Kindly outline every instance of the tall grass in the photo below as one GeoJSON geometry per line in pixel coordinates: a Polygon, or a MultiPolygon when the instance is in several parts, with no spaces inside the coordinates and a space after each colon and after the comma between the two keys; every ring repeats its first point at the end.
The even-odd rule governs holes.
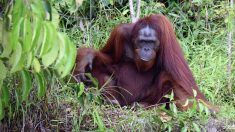
{"type": "MultiPolygon", "coordinates": [[[[225,0],[221,1],[202,0],[190,2],[169,2],[165,5],[159,2],[151,1],[146,2],[142,1],[141,12],[142,17],[155,13],[161,13],[167,16],[173,24],[176,34],[192,71],[201,90],[206,96],[209,101],[221,108],[219,113],[215,114],[211,114],[202,106],[198,112],[195,107],[185,112],[178,111],[174,105],[169,111],[162,106],[147,110],[136,104],[132,106],[121,107],[108,104],[102,99],[100,91],[97,87],[85,88],[83,84],[74,83],[72,77],[68,77],[66,80],[62,80],[49,71],[46,77],[49,83],[46,94],[46,98],[39,100],[33,97],[30,105],[22,105],[20,113],[14,114],[12,118],[5,120],[0,123],[0,128],[6,128],[2,130],[23,130],[21,128],[33,130],[37,129],[42,131],[48,129],[56,131],[62,130],[67,131],[75,131],[84,130],[91,131],[93,130],[102,131],[193,131],[208,130],[208,122],[216,124],[217,130],[225,130],[227,126],[231,126],[235,119],[235,94],[229,95],[227,87],[227,58],[226,39],[227,29],[226,24],[227,4],[225,0]]],[[[60,6],[60,1],[55,2],[54,6],[60,14],[60,30],[67,33],[72,42],[76,44],[78,48],[84,46],[98,49],[104,46],[113,28],[120,23],[127,23],[131,21],[129,14],[129,9],[128,5],[109,5],[105,6],[95,2],[95,15],[91,15],[89,11],[90,8],[88,0],[79,8],[78,12],[71,12],[67,10],[67,5],[62,1],[60,6]]],[[[9,87],[14,87],[17,81],[10,80],[9,87]]],[[[233,94],[235,89],[233,84],[232,88],[233,94]]],[[[235,75],[232,71],[232,79],[235,75]]],[[[234,52],[232,57],[234,60],[234,52]]],[[[231,65],[234,67],[235,63],[231,65]]]]}

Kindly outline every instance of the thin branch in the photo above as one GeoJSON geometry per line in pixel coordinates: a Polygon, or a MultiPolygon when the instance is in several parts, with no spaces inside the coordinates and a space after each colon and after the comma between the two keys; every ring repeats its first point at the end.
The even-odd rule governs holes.
{"type": "Polygon", "coordinates": [[[133,23],[135,16],[134,17],[135,13],[133,7],[133,1],[131,0],[129,0],[129,3],[130,13],[132,21],[133,23]]]}
{"type": "MultiPolygon", "coordinates": [[[[228,80],[228,89],[230,94],[232,94],[232,82],[231,77],[232,67],[231,68],[232,61],[232,57],[231,59],[232,55],[231,56],[232,52],[232,48],[233,38],[232,40],[233,36],[233,27],[232,28],[229,26],[233,26],[234,23],[234,17],[233,17],[231,22],[228,22],[228,27],[230,31],[228,34],[228,39],[227,43],[228,49],[228,63],[227,68],[228,72],[227,70],[228,80]]],[[[231,15],[231,9],[233,12],[233,7],[234,3],[233,0],[230,0],[230,7],[229,14],[227,15],[231,15]]]]}
{"type": "Polygon", "coordinates": [[[136,15],[134,9],[133,5],[133,1],[131,0],[129,0],[130,16],[131,14],[132,23],[136,22],[139,18],[140,14],[140,12],[141,0],[137,0],[137,11],[136,15]]]}
{"type": "Polygon", "coordinates": [[[140,15],[140,11],[141,1],[139,0],[137,0],[137,8],[136,21],[139,19],[140,15]]]}

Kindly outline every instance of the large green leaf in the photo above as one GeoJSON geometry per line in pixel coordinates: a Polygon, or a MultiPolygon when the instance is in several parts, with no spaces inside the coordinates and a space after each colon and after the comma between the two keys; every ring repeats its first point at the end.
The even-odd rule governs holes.
{"type": "Polygon", "coordinates": [[[65,44],[66,46],[65,41],[63,37],[63,34],[62,33],[58,33],[58,38],[57,42],[59,45],[60,50],[59,48],[59,54],[57,60],[55,64],[55,67],[59,67],[63,62],[62,63],[63,57],[65,54],[65,44]]]}
{"type": "Polygon", "coordinates": [[[26,18],[25,18],[23,22],[23,52],[29,52],[31,48],[32,44],[32,31],[33,33],[30,21],[26,18]]]}
{"type": "Polygon", "coordinates": [[[46,93],[46,85],[45,78],[42,72],[38,73],[35,74],[37,85],[38,85],[38,89],[37,94],[39,98],[43,97],[46,93]]]}
{"type": "Polygon", "coordinates": [[[13,52],[13,53],[10,58],[10,60],[9,60],[11,65],[12,65],[11,71],[10,71],[11,73],[21,70],[23,67],[23,62],[24,58],[22,56],[22,47],[20,43],[17,43],[16,48],[13,52]]]}
{"type": "Polygon", "coordinates": [[[9,39],[8,39],[11,35],[11,33],[4,31],[3,40],[1,44],[2,44],[3,50],[2,55],[1,53],[0,58],[6,58],[4,57],[8,58],[12,52],[13,49],[12,48],[11,44],[9,43],[9,39]]]}
{"type": "Polygon", "coordinates": [[[76,56],[76,48],[75,46],[69,39],[65,34],[61,33],[59,35],[60,40],[63,40],[61,44],[60,42],[60,51],[59,56],[57,62],[55,66],[58,72],[58,73],[62,78],[69,74],[69,73],[73,67],[75,62],[76,56]]]}
{"type": "Polygon", "coordinates": [[[53,34],[56,32],[56,31],[52,23],[45,23],[45,27],[43,27],[47,29],[46,30],[47,34],[45,42],[41,49],[39,57],[40,55],[40,57],[48,53],[51,49],[52,47],[53,49],[53,44],[55,44],[56,37],[57,36],[53,34]]]}
{"type": "Polygon", "coordinates": [[[32,50],[36,50],[36,46],[37,48],[40,43],[41,42],[40,37],[42,36],[41,31],[42,33],[42,23],[40,19],[36,18],[34,20],[34,25],[35,25],[33,30],[32,41],[33,41],[32,44],[32,50]]]}
{"type": "Polygon", "coordinates": [[[31,7],[32,11],[34,14],[34,16],[37,16],[37,18],[42,20],[45,19],[45,13],[43,5],[41,1],[40,2],[36,1],[32,1],[31,7]]]}
{"type": "Polygon", "coordinates": [[[16,26],[17,25],[18,25],[20,19],[22,19],[22,17],[27,13],[25,13],[26,11],[25,7],[27,6],[24,5],[24,1],[22,0],[16,0],[13,8],[13,12],[12,15],[13,13],[12,19],[13,17],[13,30],[16,26]]]}
{"type": "Polygon", "coordinates": [[[46,54],[42,56],[42,64],[46,67],[50,66],[52,64],[56,61],[59,51],[59,48],[58,43],[54,43],[54,45],[52,49],[46,54]]]}
{"type": "MultiPolygon", "coordinates": [[[[58,73],[60,76],[61,77],[63,78],[64,77],[68,74],[71,69],[70,68],[71,63],[73,63],[74,66],[73,59],[74,58],[75,60],[75,57],[73,57],[73,53],[75,56],[76,52],[75,54],[72,47],[69,47],[74,45],[70,45],[73,43],[70,42],[65,34],[61,34],[61,39],[64,39],[64,54],[63,58],[62,58],[60,63],[57,65],[56,66],[58,73]]],[[[76,49],[75,46],[74,49],[76,49]]]]}
{"type": "Polygon", "coordinates": [[[45,26],[42,24],[45,24],[41,22],[43,21],[38,22],[41,24],[37,24],[37,26],[35,27],[37,31],[36,32],[35,36],[33,40],[33,44],[32,48],[33,46],[32,50],[35,52],[33,53],[39,57],[41,57],[40,55],[41,51],[45,44],[46,43],[47,33],[45,26]]]}
{"type": "Polygon", "coordinates": [[[21,71],[22,81],[22,101],[27,101],[28,99],[29,94],[30,96],[30,92],[32,88],[32,79],[29,72],[25,70],[23,70],[21,71]]]}
{"type": "Polygon", "coordinates": [[[10,32],[4,31],[3,44],[2,42],[3,50],[3,54],[2,52],[1,57],[9,57],[12,52],[12,50],[16,50],[18,41],[19,40],[20,32],[20,28],[23,21],[23,18],[20,18],[18,22],[14,27],[13,25],[13,30],[10,32]]]}
{"type": "Polygon", "coordinates": [[[22,23],[24,19],[22,18],[21,17],[15,27],[13,25],[13,29],[11,33],[12,38],[10,38],[10,42],[13,50],[15,50],[17,46],[19,40],[21,27],[22,23]]]}
{"type": "Polygon", "coordinates": [[[43,28],[43,39],[41,45],[39,43],[40,48],[41,46],[39,56],[41,57],[45,51],[46,48],[47,50],[46,46],[47,47],[46,43],[47,39],[48,38],[50,34],[48,36],[48,31],[46,30],[48,30],[44,24],[45,24],[44,22],[42,28],[43,26],[42,30],[43,28]]]}
{"type": "Polygon", "coordinates": [[[76,56],[76,46],[72,43],[70,41],[68,37],[66,36],[64,36],[65,41],[66,45],[67,49],[66,47],[66,52],[64,57],[64,61],[65,59],[66,61],[64,65],[64,69],[61,76],[62,78],[69,74],[73,67],[75,62],[76,56]]]}

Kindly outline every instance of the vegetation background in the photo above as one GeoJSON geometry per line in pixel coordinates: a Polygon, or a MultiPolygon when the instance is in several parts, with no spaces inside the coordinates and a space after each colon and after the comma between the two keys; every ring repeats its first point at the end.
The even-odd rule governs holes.
{"type": "MultiPolygon", "coordinates": [[[[128,0],[69,0],[65,1],[61,0],[0,0],[0,119],[0,130],[7,131],[77,131],[81,130],[88,131],[176,131],[201,131],[205,130],[230,131],[235,131],[235,76],[234,65],[235,53],[230,51],[235,39],[232,33],[234,30],[235,11],[229,0],[192,0],[188,1],[176,0],[141,0],[141,17],[156,13],[160,13],[166,15],[171,21],[174,27],[175,31],[192,71],[201,90],[206,96],[209,101],[220,107],[219,113],[210,113],[202,104],[197,112],[196,106],[185,112],[178,111],[173,102],[171,109],[167,110],[163,107],[146,110],[138,106],[120,107],[106,104],[102,99],[101,93],[97,86],[97,82],[93,79],[95,85],[91,88],[87,88],[81,83],[76,83],[71,74],[75,62],[76,48],[84,46],[98,49],[105,44],[114,26],[118,24],[131,22],[128,0]]],[[[169,95],[168,98],[173,98],[173,95],[169,95]]]]}

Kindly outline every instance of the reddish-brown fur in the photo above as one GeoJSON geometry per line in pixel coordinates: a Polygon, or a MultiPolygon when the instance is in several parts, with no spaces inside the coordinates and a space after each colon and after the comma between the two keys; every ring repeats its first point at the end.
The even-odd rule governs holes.
{"type": "MultiPolygon", "coordinates": [[[[203,94],[199,90],[194,78],[184,57],[183,53],[177,40],[171,24],[165,16],[159,14],[155,14],[141,19],[135,23],[127,24],[122,24],[118,26],[112,31],[111,35],[106,44],[100,51],[96,51],[93,49],[82,48],[78,50],[77,65],[80,65],[82,59],[87,55],[88,51],[92,53],[94,57],[93,68],[91,72],[98,80],[101,86],[105,84],[109,77],[112,77],[112,81],[107,86],[105,94],[108,100],[112,100],[116,99],[121,105],[128,105],[137,102],[142,103],[148,106],[160,103],[163,103],[167,101],[163,96],[172,91],[174,92],[174,100],[179,101],[184,101],[193,96],[193,88],[197,91],[196,99],[199,99],[205,102],[207,102],[203,94]],[[151,25],[155,30],[160,43],[160,47],[156,55],[153,66],[151,66],[153,62],[146,64],[151,67],[147,70],[142,69],[140,65],[136,65],[136,60],[125,57],[128,52],[124,54],[126,45],[132,46],[133,39],[137,38],[138,31],[146,25],[151,25]]],[[[79,67],[75,68],[79,70],[79,67]]]]}

